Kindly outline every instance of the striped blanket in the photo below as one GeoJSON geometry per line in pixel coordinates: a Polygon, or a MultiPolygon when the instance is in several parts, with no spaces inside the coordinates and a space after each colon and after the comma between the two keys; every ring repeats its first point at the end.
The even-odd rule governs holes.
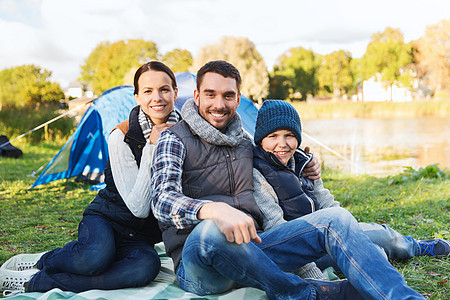
{"type": "Polygon", "coordinates": [[[161,268],[160,272],[154,281],[145,287],[139,288],[132,288],[113,290],[91,290],[79,293],[67,292],[56,288],[44,293],[40,293],[34,292],[21,294],[8,298],[16,300],[29,300],[33,299],[42,300],[47,300],[66,299],[75,300],[100,299],[105,300],[166,299],[203,299],[226,300],[253,299],[264,300],[268,299],[263,291],[253,288],[242,288],[233,290],[226,293],[212,296],[203,297],[190,293],[185,292],[178,286],[175,275],[173,271],[173,264],[171,259],[166,255],[163,244],[161,243],[155,246],[161,259],[161,268]]]}

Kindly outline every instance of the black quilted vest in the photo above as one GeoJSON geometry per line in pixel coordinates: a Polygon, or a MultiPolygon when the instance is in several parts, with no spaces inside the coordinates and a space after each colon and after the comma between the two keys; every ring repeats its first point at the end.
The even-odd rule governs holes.
{"type": "Polygon", "coordinates": [[[255,168],[262,174],[275,191],[284,214],[284,219],[289,221],[310,213],[318,209],[319,205],[314,194],[314,182],[311,180],[302,176],[301,175],[304,165],[309,162],[310,158],[304,156],[297,152],[294,154],[295,166],[295,172],[281,163],[274,154],[267,152],[260,145],[254,147],[254,159],[253,163],[255,168]]]}
{"type": "MultiPolygon", "coordinates": [[[[134,236],[146,241],[151,244],[155,244],[162,241],[162,236],[156,219],[150,210],[148,218],[139,218],[134,216],[127,207],[117,189],[112,176],[110,162],[108,159],[105,170],[105,179],[106,187],[100,191],[96,197],[86,209],[83,215],[93,214],[102,216],[109,220],[117,231],[125,235],[134,236]]],[[[138,121],[139,107],[137,106],[130,112],[129,121],[129,129],[123,140],[129,145],[138,166],[140,165],[142,150],[145,145],[146,141],[144,137],[138,121]]]]}
{"type": "MultiPolygon", "coordinates": [[[[235,147],[213,145],[203,140],[192,132],[188,124],[184,120],[168,129],[178,136],[186,149],[186,155],[183,166],[182,182],[183,194],[189,197],[197,199],[206,199],[226,203],[244,212],[253,218],[257,231],[262,227],[262,217],[253,195],[253,179],[252,168],[253,154],[251,141],[245,138],[235,147]]],[[[161,225],[167,254],[172,257],[176,270],[181,258],[182,249],[186,239],[195,226],[180,231],[174,226],[161,225]]]]}

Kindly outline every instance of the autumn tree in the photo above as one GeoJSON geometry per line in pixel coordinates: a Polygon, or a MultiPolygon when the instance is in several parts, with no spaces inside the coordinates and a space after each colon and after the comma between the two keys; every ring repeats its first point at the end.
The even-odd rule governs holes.
{"type": "Polygon", "coordinates": [[[158,50],[156,45],[153,41],[133,40],[123,40],[110,44],[105,42],[98,45],[86,60],[84,65],[81,68],[81,75],[80,80],[86,85],[90,85],[95,94],[100,94],[104,91],[115,86],[123,84],[132,84],[129,81],[129,74],[135,71],[139,66],[148,61],[158,59],[158,50]]]}
{"type": "MultiPolygon", "coordinates": [[[[300,98],[305,101],[308,94],[315,95],[318,90],[319,85],[317,75],[320,61],[318,56],[313,51],[305,49],[301,47],[292,48],[278,58],[271,75],[271,91],[275,91],[274,84],[276,84],[278,88],[287,89],[284,93],[278,92],[278,93],[286,95],[287,93],[291,99],[300,98]]],[[[269,95],[272,97],[278,95],[269,95]]]]}
{"type": "Polygon", "coordinates": [[[376,33],[372,35],[371,40],[367,48],[365,53],[359,62],[359,75],[362,80],[366,80],[378,74],[383,82],[388,86],[391,87],[391,102],[392,100],[392,85],[395,83],[400,83],[404,86],[410,86],[412,81],[411,68],[413,60],[412,53],[412,46],[404,42],[403,34],[399,30],[388,27],[383,33],[376,33]]]}
{"type": "Polygon", "coordinates": [[[185,72],[190,70],[188,69],[192,66],[193,62],[193,59],[191,54],[188,50],[184,49],[175,49],[169,52],[168,52],[163,56],[162,61],[163,62],[174,72],[185,72]]]}
{"type": "Polygon", "coordinates": [[[267,68],[263,59],[253,43],[248,38],[242,37],[233,37],[227,36],[223,38],[217,43],[203,47],[195,58],[191,72],[196,73],[201,66],[212,60],[224,60],[229,62],[235,66],[240,72],[242,79],[242,84],[241,91],[245,96],[262,103],[262,99],[267,96],[268,92],[269,81],[267,68]]]}
{"type": "Polygon", "coordinates": [[[351,85],[353,81],[352,72],[350,66],[352,58],[350,52],[342,50],[338,50],[322,57],[319,69],[318,70],[317,77],[319,82],[320,88],[325,89],[330,92],[332,91],[334,96],[339,97],[342,91],[347,91],[351,85]]]}
{"type": "Polygon", "coordinates": [[[444,90],[450,90],[450,19],[447,19],[426,27],[425,35],[415,42],[416,49],[415,56],[417,66],[420,77],[425,80],[427,84],[432,90],[434,95],[444,90]]]}
{"type": "Polygon", "coordinates": [[[36,65],[25,65],[7,69],[0,71],[0,103],[5,106],[11,106],[22,107],[26,105],[40,103],[57,102],[64,98],[64,93],[59,84],[54,82],[50,82],[50,78],[53,73],[36,65]]]}

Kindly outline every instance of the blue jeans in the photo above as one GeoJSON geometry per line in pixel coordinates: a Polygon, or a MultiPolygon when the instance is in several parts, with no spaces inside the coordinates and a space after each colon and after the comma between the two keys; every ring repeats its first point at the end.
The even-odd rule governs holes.
{"type": "Polygon", "coordinates": [[[133,237],[122,235],[112,229],[110,222],[101,216],[87,215],[80,222],[78,230],[78,240],[68,243],[62,248],[58,248],[44,254],[38,262],[36,267],[41,270],[33,276],[29,283],[28,291],[44,292],[54,288],[75,292],[80,292],[93,289],[115,289],[144,286],[153,280],[158,274],[160,267],[159,257],[152,245],[133,237]]]}
{"type": "MultiPolygon", "coordinates": [[[[405,259],[414,257],[416,255],[420,254],[420,247],[417,241],[410,236],[404,236],[399,233],[388,226],[384,224],[382,225],[374,223],[366,223],[360,222],[359,226],[372,242],[381,247],[389,258],[398,259],[405,259]]],[[[317,266],[322,270],[332,265],[337,271],[339,269],[330,256],[328,254],[316,261],[317,266]]]]}
{"type": "Polygon", "coordinates": [[[252,242],[240,245],[229,243],[212,220],[202,221],[191,233],[185,243],[182,254],[182,261],[177,270],[177,278],[180,285],[184,290],[201,295],[221,293],[240,285],[258,288],[265,291],[269,299],[316,299],[315,291],[309,283],[297,276],[290,273],[309,262],[314,261],[326,254],[330,254],[356,289],[367,299],[424,299],[421,295],[408,287],[404,279],[363,232],[354,218],[348,211],[342,208],[328,208],[282,224],[260,234],[263,243],[257,244],[252,242]]]}

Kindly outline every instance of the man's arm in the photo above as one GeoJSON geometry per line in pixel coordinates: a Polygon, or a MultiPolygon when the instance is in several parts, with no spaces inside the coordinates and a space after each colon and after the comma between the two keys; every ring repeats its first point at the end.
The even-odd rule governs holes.
{"type": "Polygon", "coordinates": [[[211,202],[207,200],[194,199],[186,196],[182,193],[182,178],[183,164],[186,153],[184,146],[181,141],[176,135],[169,131],[163,131],[158,141],[156,147],[152,169],[152,195],[151,200],[153,212],[156,218],[165,224],[175,225],[178,229],[182,229],[197,223],[201,220],[206,219],[212,219],[216,224],[222,233],[226,236],[228,241],[240,244],[243,242],[248,243],[251,239],[257,242],[261,241],[256,232],[256,229],[252,219],[244,213],[222,202],[211,202]]]}
{"type": "Polygon", "coordinates": [[[169,225],[174,225],[179,229],[183,229],[200,221],[197,217],[197,213],[204,204],[210,202],[206,200],[193,199],[184,195],[182,191],[182,177],[183,165],[186,153],[185,147],[179,138],[172,132],[166,130],[161,133],[156,146],[153,164],[151,170],[151,183],[152,187],[151,204],[153,212],[156,218],[163,223],[169,225]]]}
{"type": "MultiPolygon", "coordinates": [[[[320,164],[318,160],[315,156],[313,156],[309,163],[305,165],[305,167],[302,173],[302,177],[307,177],[312,180],[316,180],[321,178],[321,168],[320,164]]],[[[304,148],[305,153],[309,154],[310,153],[310,149],[308,146],[304,148]]]]}
{"type": "Polygon", "coordinates": [[[248,243],[252,240],[257,243],[261,242],[260,238],[257,234],[253,219],[241,211],[223,202],[209,202],[202,206],[198,213],[198,219],[212,219],[220,230],[226,237],[229,242],[239,244],[248,243]]]}

